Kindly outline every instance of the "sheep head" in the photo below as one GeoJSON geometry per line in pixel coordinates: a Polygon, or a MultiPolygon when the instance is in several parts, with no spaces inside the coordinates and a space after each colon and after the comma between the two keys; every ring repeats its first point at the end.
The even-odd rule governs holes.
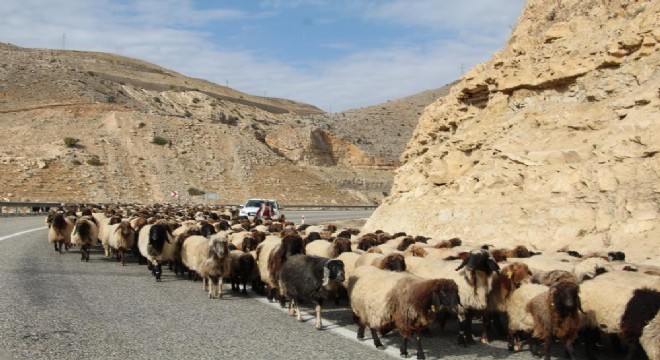
{"type": "Polygon", "coordinates": [[[573,282],[566,281],[562,281],[552,285],[549,290],[548,299],[550,302],[551,309],[557,313],[562,318],[576,314],[578,310],[584,314],[584,312],[581,307],[581,302],[579,296],[579,286],[573,282]]]}
{"type": "Polygon", "coordinates": [[[352,251],[351,247],[351,243],[349,239],[338,237],[333,241],[332,252],[331,257],[335,258],[341,254],[341,253],[348,252],[352,251]]]}
{"type": "Polygon", "coordinates": [[[397,272],[401,272],[406,271],[406,265],[404,256],[401,254],[389,254],[382,259],[379,268],[384,270],[388,270],[397,272]]]}
{"type": "Polygon", "coordinates": [[[331,259],[326,262],[323,271],[323,275],[322,286],[327,286],[330,281],[342,282],[345,280],[345,276],[344,263],[340,260],[335,259],[331,259]]]}
{"type": "Polygon", "coordinates": [[[462,261],[461,265],[455,270],[457,271],[462,269],[465,267],[467,271],[482,271],[490,275],[493,272],[499,272],[500,269],[497,263],[487,250],[479,249],[477,250],[472,250],[467,258],[462,261]]]}
{"type": "Polygon", "coordinates": [[[449,311],[458,314],[460,319],[462,320],[464,311],[460,301],[457,284],[453,280],[447,279],[437,279],[433,280],[430,280],[426,283],[430,291],[427,296],[422,296],[420,300],[424,302],[422,305],[429,316],[434,317],[439,311],[449,311]]]}
{"type": "Polygon", "coordinates": [[[209,257],[216,257],[221,259],[226,257],[229,253],[228,241],[226,237],[213,237],[209,242],[209,257]]]}

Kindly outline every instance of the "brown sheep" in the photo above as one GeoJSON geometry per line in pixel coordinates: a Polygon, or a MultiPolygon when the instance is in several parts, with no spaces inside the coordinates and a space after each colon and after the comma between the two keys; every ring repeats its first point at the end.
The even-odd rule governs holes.
{"type": "MultiPolygon", "coordinates": [[[[580,321],[578,311],[582,311],[579,295],[579,286],[572,282],[563,281],[554,284],[550,287],[548,292],[537,295],[526,307],[526,311],[532,314],[534,321],[534,326],[533,337],[544,341],[544,356],[546,360],[550,360],[550,350],[554,336],[565,343],[570,358],[574,360],[574,344],[577,339],[580,328],[580,321]]],[[[533,353],[538,353],[532,348],[533,353]]]]}

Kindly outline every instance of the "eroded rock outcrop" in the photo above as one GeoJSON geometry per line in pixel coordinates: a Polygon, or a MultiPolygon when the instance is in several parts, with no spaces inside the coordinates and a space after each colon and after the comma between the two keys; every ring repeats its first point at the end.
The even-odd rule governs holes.
{"type": "Polygon", "coordinates": [[[365,226],[365,230],[401,231],[438,237],[459,237],[471,243],[524,244],[541,250],[555,250],[568,247],[577,250],[625,250],[632,259],[657,261],[660,256],[660,187],[658,180],[660,173],[660,4],[656,1],[593,1],[578,0],[544,1],[533,0],[528,2],[506,46],[488,61],[474,68],[455,85],[448,96],[428,106],[402,158],[403,165],[398,169],[392,191],[365,226]]]}

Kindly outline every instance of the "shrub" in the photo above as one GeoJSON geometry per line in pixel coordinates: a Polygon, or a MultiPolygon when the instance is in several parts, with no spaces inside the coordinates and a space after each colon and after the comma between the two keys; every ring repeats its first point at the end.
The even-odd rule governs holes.
{"type": "Polygon", "coordinates": [[[97,166],[103,165],[102,164],[102,163],[97,155],[93,155],[86,161],[88,165],[97,166]]]}
{"type": "Polygon", "coordinates": [[[184,116],[187,117],[191,117],[192,115],[193,114],[189,111],[187,110],[184,112],[184,116]]]}
{"type": "Polygon", "coordinates": [[[74,165],[82,165],[82,162],[78,161],[80,160],[75,159],[70,162],[74,165]]]}
{"type": "Polygon", "coordinates": [[[65,137],[63,140],[66,147],[72,148],[76,146],[80,140],[81,139],[70,137],[65,137]]]}
{"type": "Polygon", "coordinates": [[[161,99],[158,97],[153,97],[153,101],[160,104],[161,103],[161,99]]]}
{"type": "Polygon", "coordinates": [[[161,136],[154,136],[152,140],[152,143],[159,145],[165,145],[170,143],[169,139],[166,138],[161,136]]]}
{"type": "Polygon", "coordinates": [[[200,99],[196,97],[192,99],[192,101],[195,105],[196,104],[200,102],[200,99]]]}
{"type": "Polygon", "coordinates": [[[107,102],[110,103],[115,103],[117,102],[115,97],[111,95],[107,97],[107,102]]]}
{"type": "Polygon", "coordinates": [[[176,86],[171,84],[169,86],[170,91],[171,90],[175,90],[176,88],[176,86]]]}
{"type": "Polygon", "coordinates": [[[90,76],[95,76],[95,73],[92,71],[87,71],[87,74],[90,76]]]}
{"type": "Polygon", "coordinates": [[[203,195],[206,193],[202,190],[198,189],[194,187],[190,187],[189,189],[188,187],[188,194],[192,196],[198,196],[203,195]]]}

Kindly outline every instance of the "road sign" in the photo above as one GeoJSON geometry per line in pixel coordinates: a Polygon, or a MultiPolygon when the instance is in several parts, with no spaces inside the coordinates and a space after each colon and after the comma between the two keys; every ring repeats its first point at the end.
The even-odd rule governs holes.
{"type": "Polygon", "coordinates": [[[178,198],[179,194],[178,191],[172,190],[171,193],[171,197],[174,198],[178,198]]]}

